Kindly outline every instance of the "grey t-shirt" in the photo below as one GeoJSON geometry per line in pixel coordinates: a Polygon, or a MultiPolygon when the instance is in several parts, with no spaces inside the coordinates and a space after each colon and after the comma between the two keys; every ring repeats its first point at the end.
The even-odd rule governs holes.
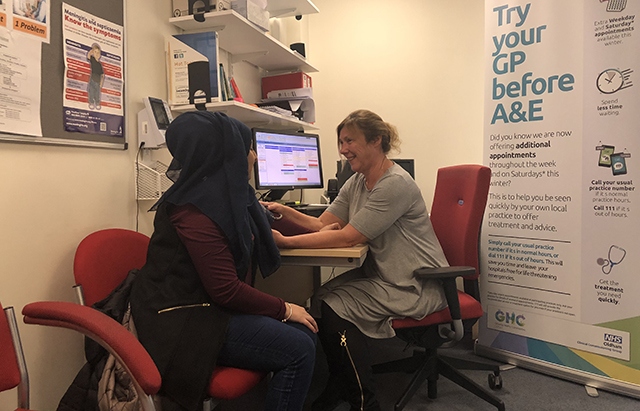
{"type": "Polygon", "coordinates": [[[352,321],[364,334],[374,338],[388,338],[396,335],[391,326],[391,319],[405,317],[418,319],[447,306],[440,283],[435,280],[420,280],[413,276],[413,270],[423,267],[440,267],[448,264],[431,225],[424,200],[416,183],[403,168],[395,164],[385,172],[372,190],[366,189],[364,175],[355,173],[342,187],[338,196],[326,211],[350,224],[368,239],[369,253],[361,269],[346,273],[327,283],[319,291],[317,297],[325,301],[340,317],[352,321]]]}

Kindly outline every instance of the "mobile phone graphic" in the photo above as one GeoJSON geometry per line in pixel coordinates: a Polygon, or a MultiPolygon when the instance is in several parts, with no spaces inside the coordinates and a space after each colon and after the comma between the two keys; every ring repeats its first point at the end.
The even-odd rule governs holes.
{"type": "Polygon", "coordinates": [[[612,172],[614,176],[627,174],[626,161],[622,153],[616,153],[611,155],[611,164],[612,172]]]}
{"type": "Polygon", "coordinates": [[[598,165],[602,167],[611,167],[611,156],[614,152],[615,148],[615,146],[606,145],[602,145],[600,151],[599,159],[598,161],[598,165]]]}
{"type": "Polygon", "coordinates": [[[627,0],[609,0],[606,11],[611,12],[619,12],[623,11],[626,7],[627,3],[627,0]]]}

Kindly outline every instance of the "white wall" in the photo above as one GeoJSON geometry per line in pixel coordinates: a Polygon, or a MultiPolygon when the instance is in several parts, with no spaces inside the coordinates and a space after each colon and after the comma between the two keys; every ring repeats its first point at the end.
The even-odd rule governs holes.
{"type": "MultiPolygon", "coordinates": [[[[289,35],[290,40],[307,40],[308,59],[321,71],[312,75],[317,109],[317,122],[322,138],[326,180],[335,173],[336,148],[335,127],[351,110],[368,107],[397,126],[404,143],[400,157],[415,158],[418,183],[429,202],[437,167],[458,163],[481,162],[482,108],[482,40],[483,2],[475,0],[451,0],[447,2],[428,0],[314,0],[321,14],[303,17],[303,30],[289,35]]],[[[3,217],[0,241],[0,301],[5,305],[14,305],[18,311],[28,302],[38,300],[72,300],[72,260],[75,246],[87,233],[106,227],[135,228],[137,211],[134,196],[134,165],[136,154],[136,112],[142,108],[141,98],[147,95],[166,98],[163,35],[175,31],[168,22],[171,0],[127,0],[127,78],[127,136],[131,148],[126,151],[0,143],[0,213],[3,217]]],[[[72,332],[24,325],[19,321],[31,379],[32,409],[53,410],[82,363],[82,338],[72,332]]],[[[152,203],[142,202],[139,225],[142,232],[151,233],[151,216],[144,212],[152,203]]],[[[15,392],[0,394],[0,411],[14,410],[15,392]]],[[[144,161],[169,158],[164,150],[145,154],[144,161]]],[[[245,75],[250,69],[239,66],[235,75],[245,75]]],[[[242,93],[246,96],[258,95],[257,90],[242,93]]]]}
{"type": "Polygon", "coordinates": [[[483,2],[475,0],[438,1],[432,0],[313,0],[321,13],[309,16],[309,31],[308,58],[320,71],[312,74],[318,122],[322,139],[325,180],[335,175],[335,162],[338,158],[335,127],[351,111],[362,108],[371,109],[387,121],[397,126],[402,140],[402,152],[395,157],[415,159],[416,179],[429,205],[431,201],[437,167],[462,163],[482,163],[482,98],[483,2]]]}

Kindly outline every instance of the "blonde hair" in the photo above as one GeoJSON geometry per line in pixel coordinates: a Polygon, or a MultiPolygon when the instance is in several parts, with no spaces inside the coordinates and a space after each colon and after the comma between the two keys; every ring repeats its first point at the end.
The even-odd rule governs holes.
{"type": "Polygon", "coordinates": [[[365,109],[362,109],[351,112],[337,127],[338,140],[341,130],[346,127],[355,127],[364,134],[365,140],[369,143],[375,142],[379,138],[381,138],[381,147],[384,154],[388,154],[392,150],[400,152],[401,141],[398,134],[397,129],[394,125],[386,122],[377,114],[365,109]]]}

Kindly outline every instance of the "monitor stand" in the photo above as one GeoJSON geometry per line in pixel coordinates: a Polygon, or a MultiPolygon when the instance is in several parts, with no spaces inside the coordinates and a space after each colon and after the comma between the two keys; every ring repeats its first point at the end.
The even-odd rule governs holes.
{"type": "Polygon", "coordinates": [[[284,195],[286,193],[291,190],[287,189],[270,189],[265,195],[264,200],[270,202],[276,201],[281,199],[284,195]]]}

